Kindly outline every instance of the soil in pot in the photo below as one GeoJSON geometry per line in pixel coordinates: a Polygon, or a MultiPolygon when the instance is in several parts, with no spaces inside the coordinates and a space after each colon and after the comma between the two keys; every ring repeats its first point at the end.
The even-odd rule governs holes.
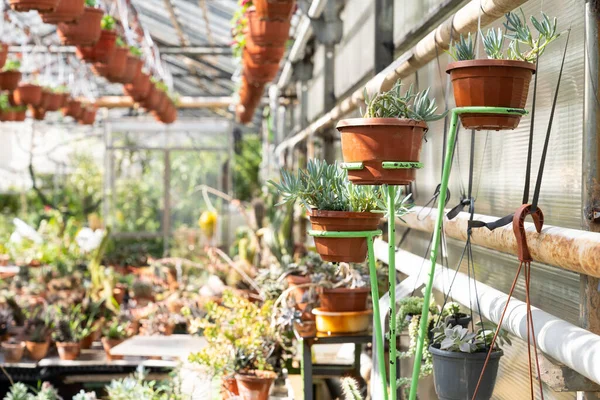
{"type": "MultiPolygon", "coordinates": [[[[372,231],[377,229],[380,221],[380,215],[375,213],[365,212],[350,212],[332,211],[312,210],[310,214],[310,219],[313,230],[320,231],[372,231]]],[[[317,251],[324,261],[333,262],[354,262],[359,263],[364,262],[367,255],[367,238],[328,238],[316,236],[314,239],[317,251]]]]}
{"type": "Polygon", "coordinates": [[[6,342],[2,342],[2,349],[4,356],[4,361],[7,363],[15,363],[20,362],[22,358],[24,353],[25,345],[23,342],[14,342],[8,341],[6,342]]]}
{"type": "Polygon", "coordinates": [[[20,84],[13,94],[14,96],[14,101],[17,106],[31,106],[36,107],[40,105],[42,98],[42,90],[41,86],[33,84],[20,84]]]}
{"type": "Polygon", "coordinates": [[[284,21],[289,20],[292,14],[296,7],[296,3],[295,0],[254,0],[253,5],[255,6],[256,12],[259,17],[274,20],[280,20],[284,21]]]}
{"type": "Polygon", "coordinates": [[[38,361],[46,357],[49,349],[49,341],[43,342],[42,343],[26,341],[25,344],[28,352],[29,358],[34,361],[38,361]]]}
{"type": "Polygon", "coordinates": [[[320,303],[320,309],[324,311],[343,312],[363,311],[367,309],[367,300],[370,293],[370,288],[332,288],[323,288],[319,295],[320,303]]]}
{"type": "Polygon", "coordinates": [[[222,399],[229,399],[239,395],[238,387],[237,382],[235,376],[223,376],[222,378],[221,391],[221,395],[222,399]]]}
{"type": "Polygon", "coordinates": [[[236,374],[235,377],[237,384],[240,397],[244,400],[268,400],[269,392],[273,382],[277,376],[275,372],[269,371],[252,371],[243,374],[241,373],[236,374]]]}
{"type": "Polygon", "coordinates": [[[384,184],[405,185],[409,184],[416,179],[416,168],[390,169],[383,169],[382,162],[419,162],[422,145],[427,127],[426,122],[405,119],[389,118],[354,118],[340,121],[336,127],[341,134],[341,139],[343,158],[345,163],[358,162],[363,162],[363,170],[348,170],[349,180],[355,184],[378,185],[384,184]]]}
{"type": "Polygon", "coordinates": [[[101,30],[100,36],[97,42],[92,46],[78,46],[76,50],[77,56],[84,60],[94,63],[103,63],[105,64],[109,62],[115,50],[117,35],[115,31],[111,30],[101,30]]]}
{"type": "Polygon", "coordinates": [[[104,13],[101,9],[90,7],[85,7],[84,11],[78,21],[71,24],[60,23],[58,26],[57,32],[61,41],[65,45],[71,45],[92,46],[100,39],[101,31],[101,21],[104,13]]]}
{"type": "Polygon", "coordinates": [[[1,70],[4,66],[7,60],[8,52],[8,45],[0,42],[0,68],[1,70]]]}
{"type": "Polygon", "coordinates": [[[60,0],[56,8],[53,12],[40,13],[43,22],[48,24],[69,23],[76,22],[81,16],[84,10],[85,0],[60,0]]]}
{"type": "Polygon", "coordinates": [[[251,37],[253,42],[257,45],[264,46],[284,46],[289,37],[290,23],[289,19],[285,21],[279,20],[271,20],[259,17],[254,8],[250,8],[247,14],[248,18],[248,32],[251,37]]]}
{"type": "Polygon", "coordinates": [[[123,360],[124,356],[111,355],[111,349],[124,342],[124,339],[110,339],[106,337],[104,337],[101,339],[104,350],[105,351],[107,360],[123,360]]]}
{"type": "Polygon", "coordinates": [[[356,312],[337,312],[325,311],[319,308],[311,310],[316,317],[316,330],[320,332],[333,333],[353,333],[364,332],[368,330],[372,319],[372,310],[368,310],[356,312]]]}
{"type": "Polygon", "coordinates": [[[21,80],[22,76],[21,72],[17,71],[5,71],[0,73],[0,90],[12,91],[16,90],[21,80]]]}
{"type": "Polygon", "coordinates": [[[76,360],[80,353],[81,348],[79,343],[65,343],[57,342],[56,344],[59,356],[61,360],[70,360],[68,361],[76,360]]]}
{"type": "MultiPolygon", "coordinates": [[[[433,358],[434,381],[436,392],[440,400],[468,399],[472,399],[477,383],[480,377],[487,354],[486,352],[472,353],[452,352],[446,351],[430,346],[429,350],[433,358]]],[[[477,396],[477,400],[486,400],[491,398],[494,390],[500,359],[504,353],[500,350],[492,353],[482,380],[477,396]]]]}
{"type": "Polygon", "coordinates": [[[13,10],[20,12],[25,12],[35,10],[41,13],[46,12],[50,12],[54,11],[57,7],[59,0],[10,0],[10,5],[13,10]]]}
{"type": "MultiPolygon", "coordinates": [[[[448,65],[446,71],[450,76],[453,85],[456,107],[477,106],[517,108],[521,109],[525,107],[532,76],[536,70],[535,64],[523,61],[507,60],[480,59],[454,62],[448,65]]],[[[518,125],[522,116],[483,114],[461,114],[460,118],[463,126],[468,129],[485,130],[515,129],[518,125]]]]}

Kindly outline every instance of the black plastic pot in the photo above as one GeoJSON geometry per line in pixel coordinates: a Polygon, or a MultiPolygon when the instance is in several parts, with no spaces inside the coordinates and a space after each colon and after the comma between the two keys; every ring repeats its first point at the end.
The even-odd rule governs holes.
{"type": "MultiPolygon", "coordinates": [[[[474,353],[451,352],[439,349],[432,346],[429,349],[433,357],[434,384],[436,392],[440,400],[471,400],[475,391],[487,354],[486,352],[474,353]]],[[[476,400],[487,400],[491,398],[494,390],[500,359],[504,353],[500,350],[492,353],[484,375],[477,395],[476,400]]]]}
{"type": "Polygon", "coordinates": [[[471,317],[470,316],[463,313],[459,313],[461,314],[447,316],[444,321],[446,325],[450,324],[452,328],[458,325],[459,325],[464,328],[467,329],[471,321],[471,317]]]}

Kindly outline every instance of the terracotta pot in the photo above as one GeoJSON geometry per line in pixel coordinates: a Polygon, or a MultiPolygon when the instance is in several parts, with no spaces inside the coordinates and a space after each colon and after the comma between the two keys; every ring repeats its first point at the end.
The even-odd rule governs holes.
{"type": "Polygon", "coordinates": [[[32,116],[35,120],[40,121],[44,120],[46,115],[46,110],[42,108],[30,106],[29,108],[32,114],[32,116]]]}
{"type": "Polygon", "coordinates": [[[6,342],[2,342],[2,350],[4,354],[4,359],[6,363],[15,363],[19,362],[22,358],[24,353],[25,345],[23,342],[14,343],[6,342]]]}
{"type": "Polygon", "coordinates": [[[42,90],[41,86],[33,84],[20,84],[18,88],[14,92],[14,101],[17,106],[22,106],[26,105],[35,107],[40,105],[42,98],[42,90]]]}
{"type": "Polygon", "coordinates": [[[353,289],[349,288],[323,288],[319,295],[320,303],[320,310],[324,311],[339,312],[350,312],[363,311],[367,309],[367,299],[370,293],[370,288],[357,288],[353,289]]]}
{"type": "Polygon", "coordinates": [[[80,347],[80,349],[84,349],[86,350],[91,348],[93,344],[94,340],[94,336],[95,335],[91,334],[82,339],[79,343],[80,347]]]}
{"type": "Polygon", "coordinates": [[[348,176],[351,182],[358,184],[378,185],[384,184],[407,185],[416,179],[416,169],[412,168],[396,169],[383,169],[382,163],[391,161],[404,162],[419,162],[422,145],[427,126],[426,122],[403,119],[391,118],[354,118],[340,121],[336,127],[341,133],[342,151],[344,162],[363,162],[363,170],[348,170],[348,176]]]}
{"type": "Polygon", "coordinates": [[[156,89],[157,95],[158,100],[157,100],[156,104],[152,110],[153,111],[158,114],[162,114],[166,109],[167,106],[168,108],[169,101],[168,97],[165,92],[159,89],[156,89]]]}
{"type": "Polygon", "coordinates": [[[65,116],[69,116],[77,120],[80,116],[82,111],[82,106],[80,101],[73,99],[68,99],[65,106],[63,109],[63,115],[65,116]]]}
{"type": "MultiPolygon", "coordinates": [[[[505,60],[482,59],[478,60],[459,61],[448,64],[446,71],[449,74],[453,85],[456,107],[477,106],[517,108],[521,109],[525,107],[532,75],[536,72],[535,64],[523,61],[505,60]]],[[[460,114],[461,124],[468,129],[489,130],[515,129],[518,125],[522,116],[513,116],[486,114],[460,114]]]]}
{"type": "Polygon", "coordinates": [[[26,341],[25,344],[30,358],[34,361],[38,361],[46,357],[49,349],[49,341],[41,343],[26,341]]]}
{"type": "Polygon", "coordinates": [[[84,109],[83,109],[78,120],[79,124],[84,125],[93,125],[95,122],[97,113],[97,109],[94,107],[88,107],[84,109]]]}
{"type": "MultiPolygon", "coordinates": [[[[365,212],[353,212],[333,211],[311,210],[310,219],[313,230],[320,231],[372,231],[377,229],[380,221],[380,215],[375,213],[365,212]]],[[[314,238],[317,251],[324,261],[333,262],[353,262],[360,263],[364,262],[367,255],[367,238],[332,238],[316,237],[314,238]]]]}
{"type": "Polygon", "coordinates": [[[236,108],[236,119],[239,123],[244,124],[246,124],[252,121],[256,107],[246,107],[242,105],[238,105],[236,108]]]}
{"type": "Polygon", "coordinates": [[[79,343],[65,343],[57,342],[56,344],[59,356],[61,360],[70,360],[68,361],[76,360],[80,353],[81,348],[79,343]]]}
{"type": "Polygon", "coordinates": [[[10,122],[15,120],[16,116],[14,111],[4,110],[2,111],[0,111],[0,122],[10,122]]]}
{"type": "Polygon", "coordinates": [[[114,30],[101,30],[100,36],[97,42],[91,46],[77,46],[76,51],[77,56],[82,59],[94,63],[100,63],[107,64],[110,60],[115,50],[117,35],[114,30]]]}
{"type": "Polygon", "coordinates": [[[136,77],[141,74],[142,69],[143,65],[143,61],[137,57],[130,54],[127,55],[126,65],[124,74],[119,78],[118,82],[125,84],[132,83],[136,77]]]}
{"type": "Polygon", "coordinates": [[[140,73],[133,81],[131,84],[126,84],[124,89],[127,94],[133,98],[133,100],[138,102],[145,99],[150,93],[151,87],[151,83],[149,75],[144,73],[140,73]]]}
{"type": "Polygon", "coordinates": [[[22,77],[21,71],[5,71],[0,73],[0,90],[13,91],[17,88],[22,77]]]}
{"type": "Polygon", "coordinates": [[[177,120],[178,112],[176,107],[174,104],[170,103],[167,108],[163,113],[159,115],[159,118],[160,122],[167,124],[171,124],[175,122],[177,120]]]}
{"type": "Polygon", "coordinates": [[[319,308],[311,310],[316,317],[316,328],[318,332],[339,333],[355,333],[367,331],[369,328],[372,317],[372,310],[368,310],[356,312],[334,312],[324,311],[319,308]]]}
{"type": "Polygon", "coordinates": [[[239,95],[240,99],[240,103],[246,107],[254,108],[258,106],[262,98],[264,91],[265,84],[257,84],[249,82],[247,78],[243,76],[240,88],[239,95]]]}
{"type": "Polygon", "coordinates": [[[243,66],[243,72],[249,82],[256,84],[265,84],[270,82],[276,77],[279,70],[279,64],[264,64],[255,67],[246,65],[243,66]]]}
{"type": "Polygon", "coordinates": [[[61,41],[65,45],[75,45],[90,46],[95,44],[100,38],[102,29],[101,28],[101,23],[104,13],[101,9],[89,7],[85,7],[81,16],[77,22],[70,24],[60,23],[58,26],[57,32],[61,41]]]}
{"type": "Polygon", "coordinates": [[[20,12],[25,12],[35,10],[41,12],[49,12],[54,11],[57,7],[59,0],[10,0],[10,5],[13,10],[20,12]]]}
{"type": "Polygon", "coordinates": [[[63,94],[55,93],[47,91],[42,91],[42,98],[40,103],[40,107],[48,111],[52,112],[57,111],[61,108],[64,103],[64,98],[63,94]]]}
{"type": "Polygon", "coordinates": [[[284,46],[289,38],[290,22],[289,20],[284,21],[278,20],[269,20],[258,16],[255,9],[251,7],[247,13],[248,21],[249,34],[256,45],[265,46],[284,46]]]}
{"type": "Polygon", "coordinates": [[[255,6],[256,12],[259,17],[264,18],[275,20],[289,20],[293,11],[294,11],[296,5],[295,0],[253,0],[253,5],[255,6]]]}
{"type": "Polygon", "coordinates": [[[127,58],[130,51],[126,48],[116,48],[111,57],[108,63],[106,68],[107,70],[105,76],[110,82],[115,83],[120,83],[120,80],[123,76],[126,70],[127,62],[127,58]]]}
{"type": "Polygon", "coordinates": [[[4,66],[6,62],[8,54],[8,45],[0,42],[0,68],[1,70],[4,66]]]}
{"type": "Polygon", "coordinates": [[[40,13],[43,22],[48,24],[69,23],[76,22],[81,16],[84,10],[85,0],[60,0],[56,8],[53,12],[40,13]]]}
{"type": "Polygon", "coordinates": [[[283,57],[285,53],[286,45],[280,46],[275,46],[271,45],[267,46],[260,46],[255,43],[254,42],[249,34],[246,34],[246,43],[244,49],[249,55],[255,63],[279,63],[283,57]]]}
{"type": "Polygon", "coordinates": [[[26,119],[26,110],[19,110],[14,112],[14,121],[17,122],[24,122],[26,119]]]}
{"type": "Polygon", "coordinates": [[[236,380],[240,397],[244,400],[268,400],[270,388],[277,375],[271,371],[251,371],[247,374],[243,374],[239,373],[234,376],[236,380]]]}
{"type": "Polygon", "coordinates": [[[156,107],[160,101],[160,95],[159,91],[154,84],[151,83],[149,90],[145,98],[141,100],[141,105],[148,110],[152,110],[156,108],[156,107]]]}
{"type": "Polygon", "coordinates": [[[111,349],[124,342],[124,339],[111,339],[104,337],[101,339],[104,350],[106,354],[107,360],[123,360],[124,356],[111,355],[111,349]]]}
{"type": "Polygon", "coordinates": [[[221,399],[229,399],[235,396],[238,396],[239,394],[237,383],[235,376],[222,376],[221,393],[221,399]]]}
{"type": "MultiPolygon", "coordinates": [[[[308,287],[300,287],[302,288],[297,288],[291,291],[295,304],[295,308],[302,312],[301,320],[314,320],[314,315],[306,310],[309,304],[303,301],[304,294],[311,289],[308,287]]],[[[307,284],[311,283],[311,279],[309,276],[305,276],[287,275],[286,279],[289,288],[293,288],[299,285],[307,284]]]]}
{"type": "Polygon", "coordinates": [[[123,304],[125,295],[125,291],[120,288],[114,288],[113,291],[113,296],[115,300],[119,305],[123,304]]]}

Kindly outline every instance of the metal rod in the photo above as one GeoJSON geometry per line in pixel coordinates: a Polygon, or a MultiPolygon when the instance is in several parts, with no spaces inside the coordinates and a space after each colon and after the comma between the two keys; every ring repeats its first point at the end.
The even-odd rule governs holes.
{"type": "Polygon", "coordinates": [[[395,257],[395,201],[396,187],[392,185],[387,185],[388,219],[388,248],[390,264],[388,269],[389,281],[390,313],[389,333],[390,333],[389,347],[390,351],[389,359],[390,381],[390,394],[391,400],[397,400],[397,370],[396,365],[397,361],[396,318],[396,280],[395,257]]]}

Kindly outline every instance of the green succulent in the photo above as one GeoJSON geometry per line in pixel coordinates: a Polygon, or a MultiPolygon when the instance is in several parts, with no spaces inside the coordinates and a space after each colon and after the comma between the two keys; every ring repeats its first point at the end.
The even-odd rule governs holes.
{"type": "Polygon", "coordinates": [[[143,55],[142,51],[138,46],[132,45],[130,46],[129,47],[130,52],[133,56],[140,57],[143,55]]]}
{"type": "Polygon", "coordinates": [[[9,391],[4,398],[4,400],[30,400],[34,396],[29,393],[29,388],[24,384],[20,382],[15,382],[11,387],[9,391]]]}
{"type": "Polygon", "coordinates": [[[484,48],[488,57],[491,59],[504,59],[505,57],[503,52],[504,42],[504,36],[500,27],[496,30],[490,28],[485,36],[481,33],[483,40],[484,48]]]}
{"type": "Polygon", "coordinates": [[[7,60],[2,70],[4,72],[15,71],[19,71],[21,67],[21,62],[18,60],[7,60]]]}
{"type": "Polygon", "coordinates": [[[95,0],[85,0],[85,6],[88,7],[96,7],[97,3],[97,1],[95,0]]]}
{"type": "Polygon", "coordinates": [[[101,27],[103,30],[107,30],[111,31],[115,29],[116,22],[115,18],[109,15],[106,15],[102,18],[101,23],[101,27]]]}
{"type": "Polygon", "coordinates": [[[451,46],[447,53],[456,61],[475,60],[475,48],[471,33],[468,34],[466,39],[461,33],[459,40],[454,42],[451,46]]]}
{"type": "Polygon", "coordinates": [[[506,13],[506,22],[503,24],[507,32],[505,36],[511,40],[508,50],[508,55],[509,59],[519,60],[533,62],[542,55],[547,45],[557,39],[562,34],[557,31],[557,17],[551,18],[542,12],[542,19],[538,20],[532,15],[529,20],[537,32],[537,38],[534,38],[530,28],[527,24],[525,15],[522,9],[520,11],[522,18],[513,12],[506,13]],[[526,50],[521,50],[521,44],[529,48],[526,50]]]}

